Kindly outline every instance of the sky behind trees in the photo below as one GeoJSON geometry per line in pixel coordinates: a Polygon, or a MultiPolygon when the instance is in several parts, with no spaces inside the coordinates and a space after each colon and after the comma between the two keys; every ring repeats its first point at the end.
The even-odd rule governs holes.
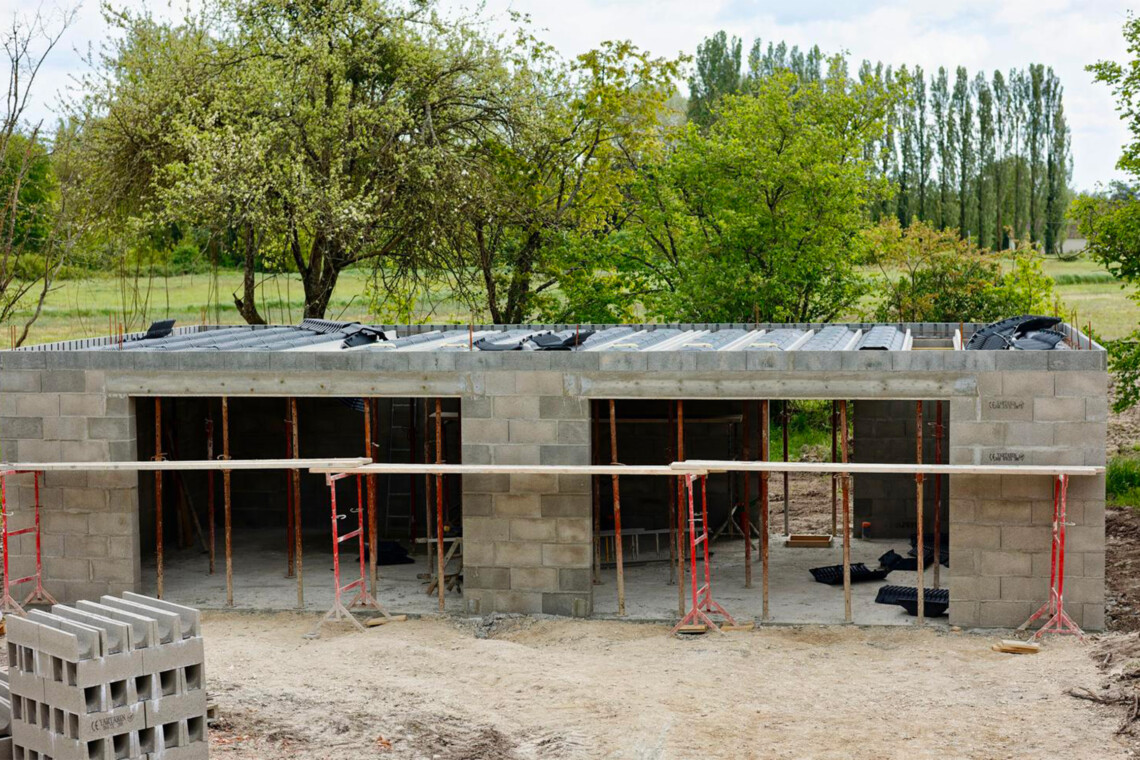
{"type": "MultiPolygon", "coordinates": [[[[856,3],[845,0],[705,0],[699,3],[684,0],[484,0],[491,28],[508,27],[510,10],[529,14],[546,39],[568,57],[594,47],[604,39],[625,38],[660,55],[693,54],[701,39],[722,29],[749,42],[756,37],[806,48],[816,43],[826,52],[847,51],[855,62],[865,58],[895,64],[920,65],[929,71],[963,65],[973,72],[1023,66],[1036,61],[1052,66],[1063,84],[1066,112],[1072,132],[1073,187],[1079,191],[1122,176],[1114,167],[1129,134],[1116,115],[1108,88],[1093,83],[1084,66],[1102,58],[1124,59],[1125,47],[1120,31],[1131,3],[1121,0],[868,0],[856,3]]],[[[39,99],[33,115],[50,117],[52,107],[73,77],[84,70],[82,55],[107,33],[96,0],[84,0],[77,21],[42,75],[39,99]]],[[[186,0],[143,2],[130,0],[129,6],[148,6],[160,17],[178,13],[186,0]]],[[[35,0],[0,0],[0,13],[35,10],[35,0]]],[[[477,0],[442,0],[443,6],[457,11],[476,7],[477,0]]]]}

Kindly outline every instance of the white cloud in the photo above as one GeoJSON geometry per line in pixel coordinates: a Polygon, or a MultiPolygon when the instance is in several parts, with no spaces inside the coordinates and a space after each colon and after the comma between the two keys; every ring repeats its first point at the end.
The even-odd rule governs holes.
{"type": "MultiPolygon", "coordinates": [[[[1126,49],[1120,32],[1128,5],[1122,0],[873,0],[861,3],[841,0],[710,0],[700,3],[682,0],[484,0],[491,27],[507,27],[509,9],[529,14],[550,42],[568,56],[587,50],[605,39],[626,38],[662,56],[694,51],[701,39],[722,28],[746,40],[746,48],[755,37],[805,46],[817,44],[826,51],[848,51],[855,60],[868,59],[927,68],[966,66],[972,73],[1043,63],[1054,67],[1065,88],[1065,105],[1073,133],[1074,185],[1083,189],[1118,176],[1114,164],[1129,133],[1117,117],[1109,89],[1092,81],[1084,66],[1100,58],[1125,59],[1126,49]]],[[[42,74],[34,115],[51,118],[51,107],[84,67],[81,58],[91,46],[97,49],[108,33],[96,0],[85,0],[79,8],[79,17],[42,74]]],[[[36,9],[35,0],[0,0],[0,18],[36,9]]],[[[159,0],[148,5],[157,16],[174,16],[187,0],[159,0]]],[[[445,9],[477,8],[479,0],[440,0],[445,9]]],[[[48,9],[68,0],[44,0],[48,9]]],[[[125,3],[141,9],[143,2],[125,3]]]]}

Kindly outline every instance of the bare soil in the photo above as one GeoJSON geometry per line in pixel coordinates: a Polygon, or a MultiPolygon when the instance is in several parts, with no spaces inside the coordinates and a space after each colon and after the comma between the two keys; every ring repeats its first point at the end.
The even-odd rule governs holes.
{"type": "Polygon", "coordinates": [[[1126,632],[1140,631],[1140,511],[1130,506],[1109,506],[1106,510],[1106,568],[1106,625],[1110,630],[1126,632]]]}
{"type": "Polygon", "coordinates": [[[782,758],[1037,758],[1050,756],[1128,758],[1127,736],[1117,736],[1119,709],[1067,696],[1068,687],[1100,689],[1103,678],[1087,647],[1070,640],[1050,641],[1037,656],[1012,656],[991,652],[992,637],[909,628],[774,627],[719,636],[674,638],[663,625],[498,616],[481,620],[418,619],[357,633],[343,624],[327,628],[319,641],[301,638],[316,616],[295,614],[216,613],[205,616],[209,684],[222,719],[210,733],[213,758],[508,758],[682,758],[703,756],[782,758]]]}

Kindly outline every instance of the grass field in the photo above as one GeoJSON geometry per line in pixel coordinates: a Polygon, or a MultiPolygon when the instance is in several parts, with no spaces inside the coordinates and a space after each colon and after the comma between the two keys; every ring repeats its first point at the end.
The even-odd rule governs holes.
{"type": "MultiPolygon", "coordinates": [[[[127,330],[144,329],[151,320],[173,318],[182,324],[206,321],[213,324],[241,324],[232,296],[241,289],[241,273],[234,271],[221,271],[216,278],[211,274],[188,275],[140,281],[138,288],[110,276],[61,281],[47,299],[42,315],[32,328],[28,344],[107,334],[109,318],[124,321],[127,330]]],[[[1047,259],[1044,270],[1057,281],[1056,289],[1068,318],[1075,311],[1082,326],[1091,321],[1096,334],[1109,339],[1124,336],[1140,323],[1140,305],[1128,298],[1128,291],[1110,278],[1098,264],[1084,259],[1068,262],[1047,259]]],[[[299,277],[285,275],[266,276],[259,283],[258,306],[263,316],[272,323],[297,323],[302,316],[303,297],[299,277]]],[[[326,317],[331,319],[376,320],[367,310],[367,273],[349,270],[341,276],[326,317]]],[[[416,306],[417,321],[459,322],[470,318],[463,308],[445,296],[437,304],[421,303],[416,306]]]]}

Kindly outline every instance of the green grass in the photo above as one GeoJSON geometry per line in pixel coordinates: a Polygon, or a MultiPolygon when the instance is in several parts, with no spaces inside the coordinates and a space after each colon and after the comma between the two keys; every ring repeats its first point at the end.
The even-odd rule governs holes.
{"type": "MultiPolygon", "coordinates": [[[[123,322],[126,331],[145,329],[152,320],[175,318],[178,324],[198,324],[204,319],[211,324],[244,324],[233,301],[233,293],[241,293],[242,277],[238,271],[220,271],[215,279],[213,274],[184,275],[141,280],[137,288],[114,277],[102,276],[59,281],[46,299],[42,314],[31,329],[27,344],[106,335],[110,318],[123,322]]],[[[301,281],[297,275],[258,275],[257,302],[259,313],[270,323],[296,323],[302,319],[304,301],[301,281]]],[[[347,270],[339,279],[326,316],[331,319],[379,321],[368,310],[366,287],[368,276],[364,271],[347,270]]],[[[467,319],[467,314],[443,294],[435,304],[420,303],[415,310],[418,320],[454,321],[467,319]]],[[[15,321],[20,325],[33,305],[30,298],[26,300],[15,321]]]]}
{"type": "Polygon", "coordinates": [[[1110,502],[1114,504],[1130,506],[1140,506],[1140,457],[1130,456],[1116,456],[1109,461],[1106,471],[1106,495],[1110,502]]]}
{"type": "MultiPolygon", "coordinates": [[[[213,274],[186,275],[142,280],[136,290],[110,275],[60,281],[48,297],[42,315],[30,331],[29,344],[107,334],[109,317],[124,322],[127,330],[144,329],[153,319],[174,318],[181,324],[201,323],[206,308],[206,321],[212,324],[243,324],[233,302],[233,294],[241,289],[241,272],[221,270],[215,279],[213,274]]],[[[1123,337],[1140,325],[1140,305],[1128,298],[1131,288],[1123,288],[1095,262],[1085,259],[1066,261],[1046,258],[1042,267],[1054,280],[1068,320],[1074,313],[1082,326],[1091,322],[1097,335],[1107,339],[1123,337]]],[[[297,275],[259,275],[258,306],[263,318],[274,323],[297,323],[302,316],[303,292],[297,275]]],[[[394,321],[394,316],[369,314],[366,290],[367,272],[350,269],[341,275],[326,316],[331,319],[394,321]]],[[[469,317],[466,308],[451,298],[451,293],[440,293],[434,303],[419,303],[413,308],[414,321],[465,322],[469,317]]],[[[859,312],[868,314],[874,307],[872,296],[860,305],[859,312]]],[[[861,320],[860,313],[843,314],[840,319],[861,320]]]]}

